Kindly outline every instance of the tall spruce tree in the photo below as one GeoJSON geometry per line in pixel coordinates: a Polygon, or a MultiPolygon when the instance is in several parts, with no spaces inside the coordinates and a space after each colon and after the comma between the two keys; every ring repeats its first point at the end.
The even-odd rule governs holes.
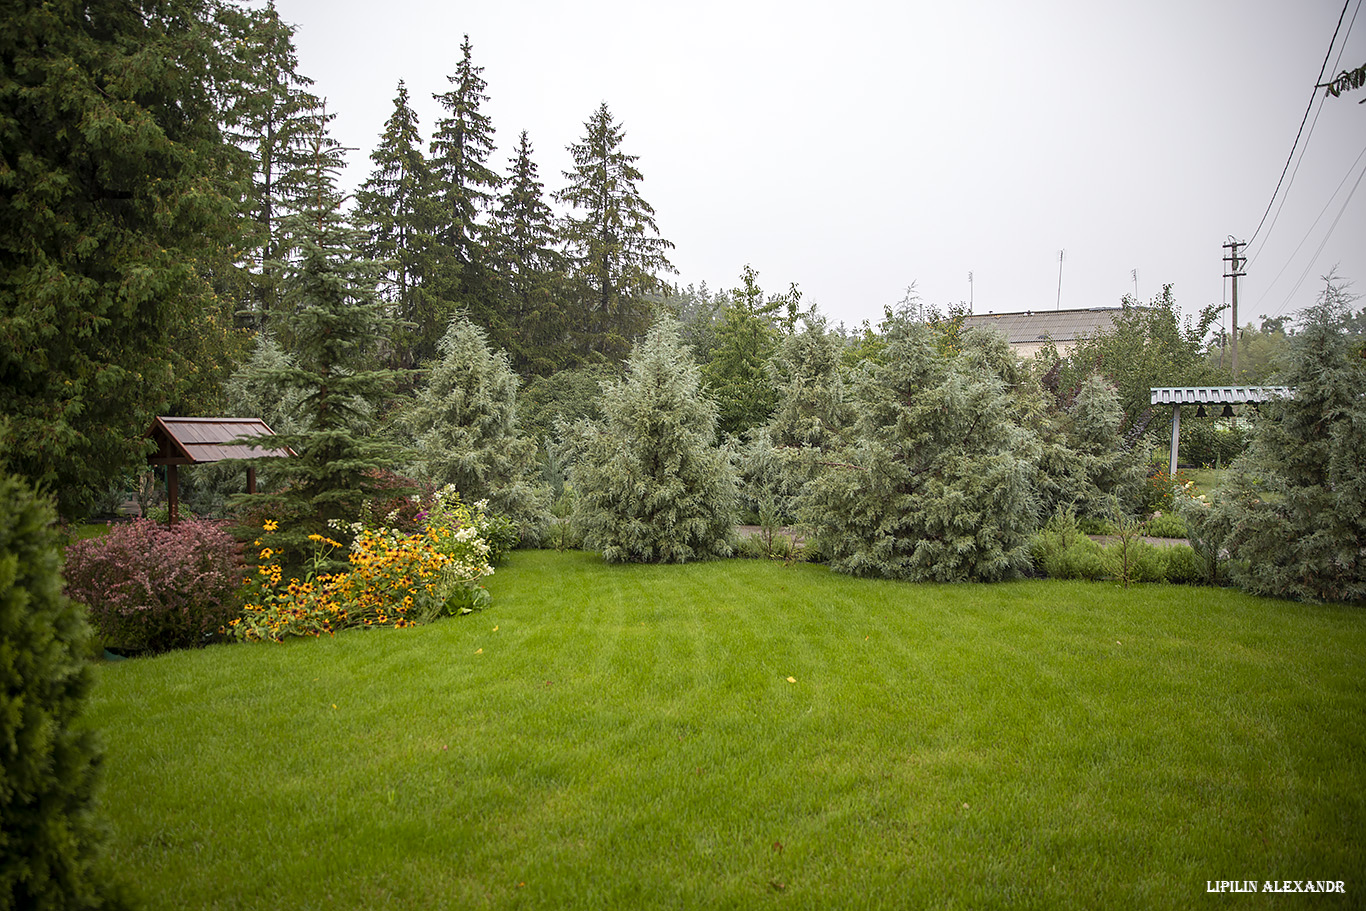
{"type": "Polygon", "coordinates": [[[597,353],[616,359],[627,353],[631,340],[641,334],[649,323],[650,309],[646,295],[661,288],[660,274],[675,271],[664,254],[674,245],[661,237],[654,219],[654,210],[641,196],[638,185],[644,177],[635,164],[638,158],[621,150],[626,133],[603,103],[586,122],[583,139],[567,147],[574,159],[574,169],[563,173],[569,185],[554,196],[573,211],[563,221],[562,235],[579,287],[579,307],[575,317],[581,353],[597,353]]]}
{"type": "Polygon", "coordinates": [[[727,453],[716,444],[716,405],[701,392],[699,372],[680,340],[676,322],[664,316],[632,351],[625,380],[610,387],[603,404],[605,421],[582,429],[585,437],[571,475],[577,494],[573,524],[588,548],[600,551],[607,562],[683,562],[732,553],[736,502],[736,478],[727,453]]]}
{"type": "Polygon", "coordinates": [[[413,442],[415,476],[439,485],[453,484],[467,503],[488,499],[491,509],[516,521],[524,543],[538,542],[550,520],[550,494],[540,481],[536,443],[518,431],[516,398],[519,382],[505,352],[491,350],[485,332],[464,316],[456,315],[440,343],[440,355],[401,420],[413,442]]]}
{"type": "Polygon", "coordinates": [[[272,0],[263,9],[221,6],[227,37],[240,51],[232,57],[242,76],[224,102],[223,119],[227,132],[253,163],[249,190],[244,197],[243,247],[241,252],[253,277],[253,287],[241,310],[249,326],[270,329],[283,336],[285,264],[296,251],[298,241],[289,235],[290,215],[303,210],[311,184],[312,138],[326,121],[322,100],[309,90],[314,81],[299,73],[293,26],[282,20],[272,0]]]}
{"type": "Polygon", "coordinates": [[[804,490],[800,514],[834,569],[856,575],[943,582],[1004,580],[1028,567],[1027,539],[1037,526],[1033,435],[1016,423],[1005,380],[985,366],[976,345],[986,340],[977,333],[966,333],[962,353],[940,351],[941,336],[927,325],[894,318],[889,324],[882,362],[866,366],[856,383],[857,418],[851,443],[826,460],[825,470],[804,490]]]}
{"type": "Polygon", "coordinates": [[[1366,340],[1349,306],[1353,299],[1344,283],[1331,274],[1318,301],[1303,314],[1301,328],[1292,337],[1282,379],[1293,391],[1289,399],[1262,405],[1247,452],[1235,461],[1209,507],[1192,503],[1185,514],[1195,542],[1211,560],[1226,556],[1230,579],[1251,593],[1311,601],[1359,601],[1366,598],[1366,414],[1366,340]]]}
{"type": "Polygon", "coordinates": [[[164,0],[133,5],[106,0],[87,3],[22,4],[7,10],[0,34],[0,466],[54,492],[63,516],[77,516],[116,478],[142,460],[145,429],[177,393],[173,345],[178,331],[191,331],[200,319],[201,264],[233,236],[230,193],[223,180],[241,164],[221,133],[210,64],[216,31],[197,3],[164,0]]]}
{"type": "Polygon", "coordinates": [[[437,204],[435,239],[437,293],[447,309],[438,314],[437,333],[441,332],[454,309],[464,308],[476,322],[490,329],[496,321],[496,313],[491,305],[486,262],[486,227],[479,219],[490,207],[500,184],[500,178],[487,164],[494,147],[494,129],[491,119],[480,108],[488,99],[482,67],[473,65],[471,44],[467,34],[461,44],[461,59],[454,73],[448,77],[451,89],[433,96],[446,114],[437,120],[430,149],[437,204]]]}
{"type": "Polygon", "coordinates": [[[567,365],[569,358],[566,342],[568,325],[558,293],[565,260],[559,250],[553,212],[545,200],[528,134],[524,129],[494,211],[491,260],[497,273],[502,316],[493,332],[494,341],[508,351],[515,368],[524,373],[546,376],[567,365]]]}
{"type": "Polygon", "coordinates": [[[328,520],[355,521],[364,500],[378,491],[373,472],[396,467],[399,455],[395,448],[370,434],[398,375],[397,371],[377,369],[377,343],[388,335],[389,321],[375,292],[379,268],[361,254],[366,235],[350,225],[341,211],[343,200],[335,185],[335,173],[342,167],[342,151],[320,127],[313,135],[314,163],[308,182],[309,206],[291,217],[290,229],[300,241],[303,253],[286,274],[287,327],[293,342],[293,363],[263,372],[260,379],[299,394],[299,429],[277,435],[277,442],[297,453],[272,465],[291,482],[288,488],[255,505],[273,511],[282,524],[282,542],[299,556],[309,533],[321,531],[328,520]]]}
{"type": "Polygon", "coordinates": [[[378,291],[395,318],[394,361],[400,367],[411,368],[434,354],[438,328],[436,303],[426,282],[431,260],[431,238],[435,215],[431,171],[423,154],[417,115],[411,108],[405,84],[400,79],[392,113],[371,156],[374,168],[356,195],[356,220],[371,236],[364,252],[384,267],[378,291]]]}

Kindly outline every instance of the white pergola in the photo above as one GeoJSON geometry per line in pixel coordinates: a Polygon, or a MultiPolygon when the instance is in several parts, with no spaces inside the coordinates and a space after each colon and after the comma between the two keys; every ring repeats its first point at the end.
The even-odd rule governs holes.
{"type": "Polygon", "coordinates": [[[1293,394],[1289,387],[1279,386],[1231,386],[1227,387],[1150,387],[1150,405],[1172,405],[1171,444],[1169,474],[1176,475],[1180,427],[1180,409],[1182,405],[1229,405],[1247,403],[1259,403],[1280,398],[1290,398],[1293,394]]]}

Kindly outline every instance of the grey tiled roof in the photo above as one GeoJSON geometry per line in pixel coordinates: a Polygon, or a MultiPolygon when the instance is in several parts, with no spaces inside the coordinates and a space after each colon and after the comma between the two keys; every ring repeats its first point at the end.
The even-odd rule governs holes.
{"type": "Polygon", "coordinates": [[[1059,344],[1068,344],[1095,334],[1097,330],[1107,330],[1112,327],[1115,317],[1123,312],[1123,307],[1029,311],[1017,313],[976,314],[965,317],[965,326],[993,328],[1003,333],[1011,344],[1024,344],[1037,343],[1049,339],[1059,344]]]}

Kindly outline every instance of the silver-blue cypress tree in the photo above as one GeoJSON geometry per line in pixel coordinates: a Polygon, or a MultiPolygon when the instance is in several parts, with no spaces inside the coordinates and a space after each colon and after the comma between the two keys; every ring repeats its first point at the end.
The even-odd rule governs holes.
{"type": "Polygon", "coordinates": [[[733,551],[737,479],[726,452],[716,443],[717,407],[701,393],[700,373],[680,339],[677,322],[665,316],[632,351],[625,380],[610,387],[603,403],[604,421],[585,430],[586,440],[571,474],[577,497],[573,524],[588,548],[600,551],[607,562],[676,562],[728,555],[733,551]]]}

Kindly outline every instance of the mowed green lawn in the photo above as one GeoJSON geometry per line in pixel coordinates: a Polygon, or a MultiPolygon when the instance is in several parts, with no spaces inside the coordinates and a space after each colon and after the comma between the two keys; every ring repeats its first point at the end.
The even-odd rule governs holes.
{"type": "Polygon", "coordinates": [[[90,714],[108,747],[103,804],[112,819],[115,860],[156,909],[450,908],[1127,908],[1361,906],[1366,889],[1366,617],[1361,607],[1295,605],[1213,589],[1043,582],[982,586],[923,586],[849,579],[820,568],[737,560],[679,567],[606,566],[594,555],[518,552],[490,581],[494,605],[483,613],[409,630],[362,631],[284,645],[230,646],[102,665],[90,714]],[[1207,880],[1344,880],[1346,895],[1207,895],[1207,880]]]}

